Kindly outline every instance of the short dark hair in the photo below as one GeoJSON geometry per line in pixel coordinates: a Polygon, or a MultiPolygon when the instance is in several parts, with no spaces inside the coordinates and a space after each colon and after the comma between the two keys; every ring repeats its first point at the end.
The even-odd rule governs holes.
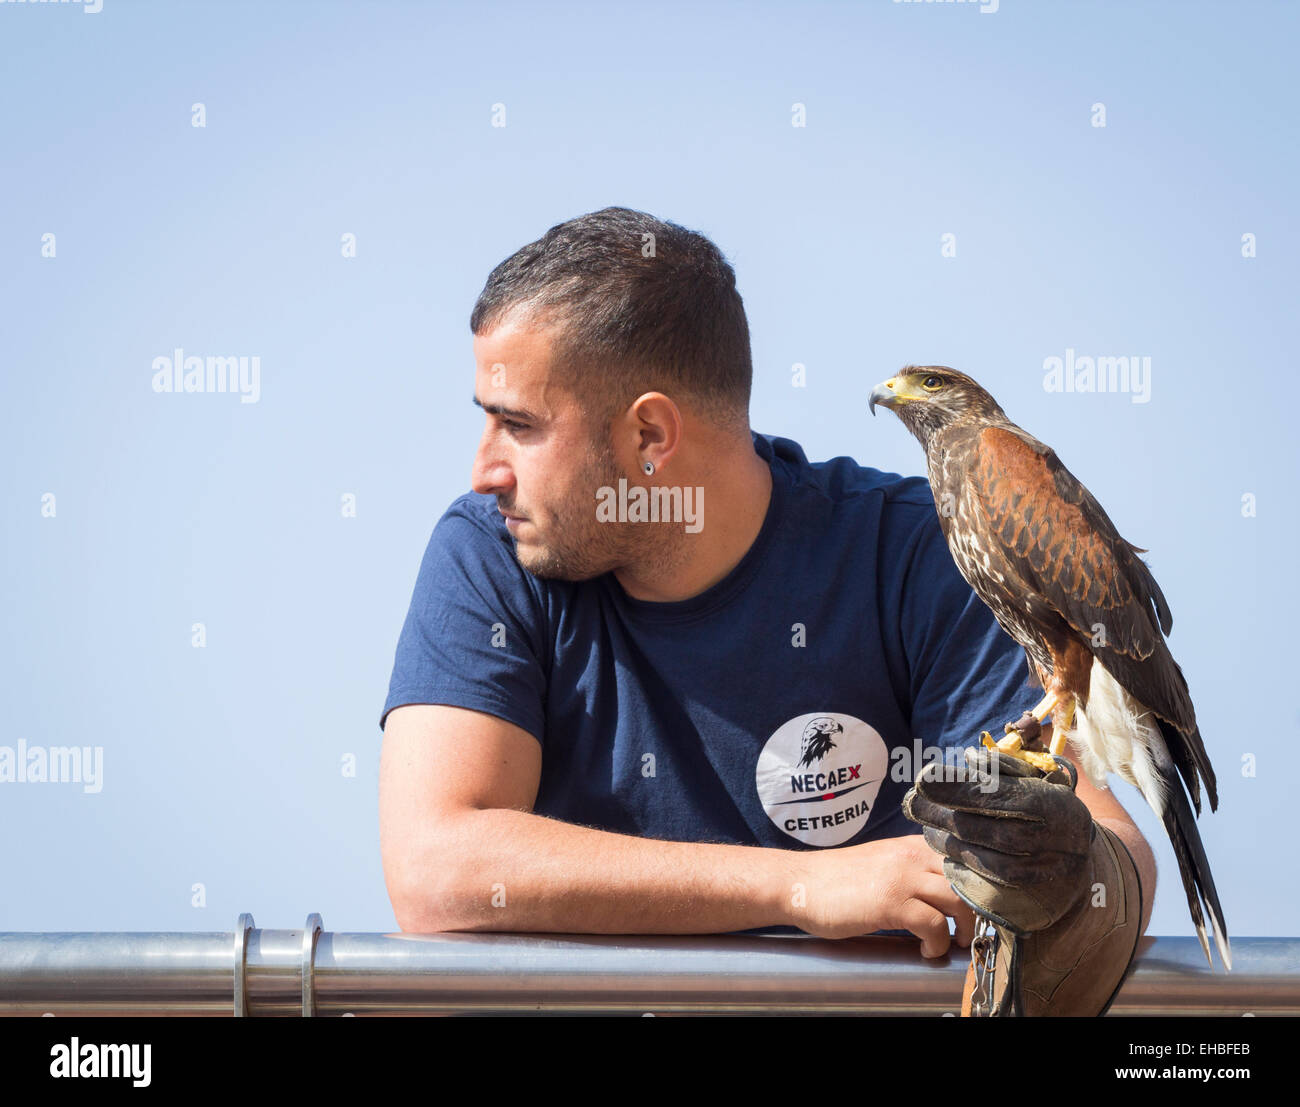
{"type": "Polygon", "coordinates": [[[627,208],[610,207],[559,224],[493,268],[471,314],[470,327],[475,336],[491,331],[517,310],[539,326],[559,325],[553,368],[561,383],[586,402],[589,415],[607,421],[647,390],[682,396],[710,420],[723,426],[747,429],[752,370],[748,324],[733,269],[713,243],[702,234],[627,208]]]}

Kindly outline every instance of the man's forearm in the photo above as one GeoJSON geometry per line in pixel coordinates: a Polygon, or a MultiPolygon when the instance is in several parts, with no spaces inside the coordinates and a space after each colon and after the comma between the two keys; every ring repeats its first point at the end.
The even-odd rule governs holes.
{"type": "Polygon", "coordinates": [[[1137,872],[1142,896],[1142,915],[1140,932],[1145,934],[1152,913],[1156,883],[1156,865],[1153,852],[1134,822],[1126,817],[1098,817],[1094,815],[1095,821],[1105,826],[1119,838],[1128,850],[1137,872]]]}
{"type": "Polygon", "coordinates": [[[399,926],[408,931],[454,930],[575,933],[717,933],[790,923],[792,851],[746,846],[653,840],[592,829],[517,810],[484,808],[449,818],[414,856],[401,889],[392,891],[399,926]]]}

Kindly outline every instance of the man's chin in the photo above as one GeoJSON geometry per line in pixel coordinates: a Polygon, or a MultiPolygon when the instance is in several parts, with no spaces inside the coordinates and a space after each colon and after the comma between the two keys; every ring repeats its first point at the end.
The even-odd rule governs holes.
{"type": "Polygon", "coordinates": [[[516,558],[523,569],[535,576],[545,579],[556,578],[558,570],[562,570],[563,566],[546,547],[524,541],[515,536],[513,543],[516,558]]]}
{"type": "Polygon", "coordinates": [[[593,566],[578,559],[557,553],[549,548],[528,543],[523,543],[516,539],[514,544],[516,558],[523,569],[539,579],[549,579],[575,582],[594,578],[606,572],[606,568],[593,566]]]}

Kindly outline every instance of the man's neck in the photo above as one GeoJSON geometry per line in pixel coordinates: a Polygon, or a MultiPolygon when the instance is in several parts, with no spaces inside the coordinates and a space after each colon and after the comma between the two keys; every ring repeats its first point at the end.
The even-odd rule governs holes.
{"type": "Polygon", "coordinates": [[[673,566],[645,573],[640,566],[614,569],[615,577],[628,595],[639,600],[668,603],[690,599],[720,582],[740,563],[759,535],[767,515],[772,492],[772,476],[769,464],[755,451],[747,435],[745,443],[710,470],[705,488],[709,514],[700,532],[679,534],[679,556],[672,559],[673,566]]]}

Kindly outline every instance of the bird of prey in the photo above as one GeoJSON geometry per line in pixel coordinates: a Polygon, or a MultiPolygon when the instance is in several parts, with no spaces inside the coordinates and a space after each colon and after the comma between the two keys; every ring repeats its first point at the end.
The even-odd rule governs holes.
{"type": "Polygon", "coordinates": [[[1016,723],[1009,723],[999,748],[1017,747],[1022,736],[1032,744],[1048,714],[1053,716],[1052,754],[1063,752],[1067,735],[1074,738],[1086,773],[1101,788],[1109,770],[1134,785],[1161,820],[1171,840],[1201,947],[1213,967],[1202,909],[1203,901],[1224,966],[1232,968],[1226,924],[1192,808],[1200,815],[1200,779],[1204,781],[1212,812],[1218,806],[1216,782],[1197,723],[1187,684],[1164,639],[1173,627],[1168,604],[1138,548],[1121,537],[1101,506],[1049,448],[1009,420],[994,399],[970,377],[945,366],[909,367],[872,390],[868,405],[891,408],[925,449],[929,478],[940,523],[958,569],[1006,632],[1026,650],[1030,670],[1045,690],[1043,701],[1016,723]]]}

